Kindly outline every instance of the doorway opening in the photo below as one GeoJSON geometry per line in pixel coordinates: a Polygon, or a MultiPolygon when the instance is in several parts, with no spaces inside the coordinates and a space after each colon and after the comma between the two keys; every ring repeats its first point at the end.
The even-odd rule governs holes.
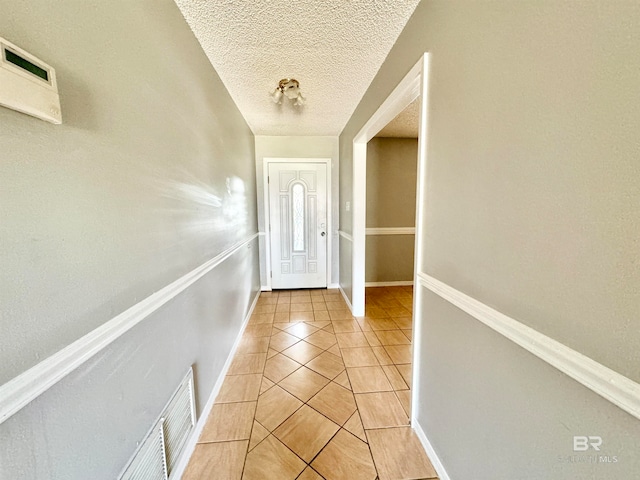
{"type": "MultiPolygon", "coordinates": [[[[423,217],[426,177],[426,145],[429,65],[429,54],[425,53],[422,57],[383,103],[355,137],[353,143],[353,234],[352,277],[352,311],[355,316],[365,316],[367,205],[367,144],[386,126],[415,101],[419,110],[418,121],[418,132],[414,236],[413,283],[411,334],[412,344],[411,405],[418,405],[420,366],[418,361],[421,344],[421,332],[420,291],[417,280],[417,274],[422,264],[423,240],[424,236],[423,217]]],[[[411,420],[414,420],[415,409],[411,407],[411,420]]]]}
{"type": "MultiPolygon", "coordinates": [[[[367,147],[366,192],[366,231],[365,284],[367,292],[372,291],[371,287],[396,287],[413,285],[416,202],[419,115],[419,98],[417,98],[368,142],[367,147]]],[[[409,316],[411,312],[403,312],[409,316]]]]}

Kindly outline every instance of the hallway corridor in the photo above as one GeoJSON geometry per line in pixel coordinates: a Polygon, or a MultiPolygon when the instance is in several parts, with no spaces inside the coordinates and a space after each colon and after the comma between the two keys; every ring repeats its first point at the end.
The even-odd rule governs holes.
{"type": "Polygon", "coordinates": [[[366,289],[366,317],[354,318],[337,290],[305,290],[262,292],[183,478],[187,480],[204,479],[216,480],[239,479],[309,480],[316,479],[339,480],[436,479],[436,474],[418,439],[409,426],[411,373],[411,329],[412,287],[379,287],[366,289]]]}

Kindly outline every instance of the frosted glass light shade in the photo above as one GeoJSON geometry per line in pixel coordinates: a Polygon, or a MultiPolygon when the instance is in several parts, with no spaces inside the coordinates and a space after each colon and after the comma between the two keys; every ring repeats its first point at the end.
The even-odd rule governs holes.
{"type": "Polygon", "coordinates": [[[294,103],[295,106],[300,106],[304,105],[305,101],[305,100],[301,93],[300,92],[296,98],[296,100],[294,103]]]}
{"type": "Polygon", "coordinates": [[[294,86],[289,86],[285,89],[284,93],[286,97],[293,100],[293,99],[297,98],[297,97],[299,93],[299,88],[294,86]]]}
{"type": "Polygon", "coordinates": [[[281,103],[281,101],[283,93],[277,87],[272,94],[272,98],[275,104],[276,103],[281,103]]]}

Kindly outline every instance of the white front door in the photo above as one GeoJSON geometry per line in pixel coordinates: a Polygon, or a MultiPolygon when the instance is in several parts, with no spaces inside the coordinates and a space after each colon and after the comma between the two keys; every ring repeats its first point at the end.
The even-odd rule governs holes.
{"type": "Polygon", "coordinates": [[[270,245],[271,249],[272,288],[277,289],[310,288],[323,288],[327,286],[326,270],[327,266],[327,240],[328,236],[327,223],[327,168],[325,163],[270,163],[268,168],[270,245]]]}

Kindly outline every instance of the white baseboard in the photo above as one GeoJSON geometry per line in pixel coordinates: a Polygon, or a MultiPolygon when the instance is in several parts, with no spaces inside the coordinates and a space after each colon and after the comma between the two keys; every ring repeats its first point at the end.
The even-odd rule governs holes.
{"type": "Polygon", "coordinates": [[[373,287],[396,286],[413,286],[414,282],[411,280],[409,281],[402,281],[380,282],[365,282],[365,287],[373,287]]]}
{"type": "MultiPolygon", "coordinates": [[[[271,292],[272,290],[272,288],[267,286],[261,286],[261,291],[264,292],[271,292]]],[[[327,289],[335,289],[339,288],[339,284],[335,283],[333,284],[329,284],[327,287],[327,289]]]]}
{"type": "Polygon", "coordinates": [[[205,405],[198,419],[195,427],[181,454],[179,459],[170,477],[170,480],[178,480],[182,478],[191,457],[194,451],[201,434],[218,395],[242,338],[244,331],[260,297],[260,291],[255,296],[241,327],[240,331],[225,363],[205,405]]]}
{"type": "Polygon", "coordinates": [[[433,466],[438,476],[438,480],[451,480],[443,465],[429,440],[421,426],[417,421],[413,421],[412,426],[433,466]]]}

